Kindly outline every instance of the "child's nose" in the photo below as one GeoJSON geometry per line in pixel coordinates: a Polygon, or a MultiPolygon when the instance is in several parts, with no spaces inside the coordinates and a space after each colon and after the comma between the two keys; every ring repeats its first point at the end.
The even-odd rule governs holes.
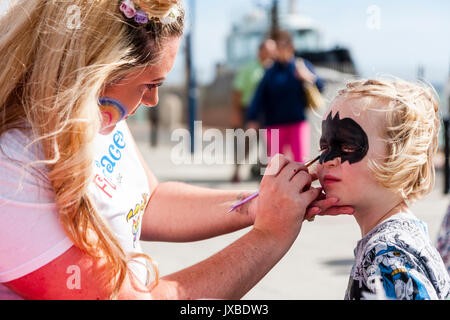
{"type": "Polygon", "coordinates": [[[339,157],[334,157],[333,159],[327,160],[322,163],[323,166],[326,167],[335,167],[341,164],[341,158],[339,157]]]}

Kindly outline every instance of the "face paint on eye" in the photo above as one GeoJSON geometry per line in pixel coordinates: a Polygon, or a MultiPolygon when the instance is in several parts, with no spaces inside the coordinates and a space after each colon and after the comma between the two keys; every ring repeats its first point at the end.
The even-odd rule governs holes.
{"type": "Polygon", "coordinates": [[[368,137],[362,128],[353,119],[349,118],[341,119],[338,111],[333,119],[331,111],[326,120],[322,121],[322,134],[320,142],[321,148],[323,152],[320,158],[320,162],[321,164],[340,157],[343,164],[346,160],[351,164],[361,161],[366,155],[369,148],[368,137]]]}
{"type": "Polygon", "coordinates": [[[122,102],[116,99],[108,97],[99,97],[99,104],[101,108],[100,110],[103,117],[105,121],[106,125],[109,125],[117,123],[123,119],[126,115],[126,109],[122,102]]]}

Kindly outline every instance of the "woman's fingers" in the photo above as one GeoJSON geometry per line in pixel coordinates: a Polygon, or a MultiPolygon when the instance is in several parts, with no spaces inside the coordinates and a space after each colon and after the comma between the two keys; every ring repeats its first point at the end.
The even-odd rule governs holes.
{"type": "Polygon", "coordinates": [[[331,207],[326,209],[326,210],[319,214],[324,216],[327,215],[333,216],[340,215],[352,215],[356,212],[355,211],[352,207],[348,206],[334,206],[336,207],[331,207]]]}
{"type": "Polygon", "coordinates": [[[326,198],[321,187],[317,188],[311,187],[312,182],[318,179],[317,173],[310,174],[307,167],[303,164],[288,160],[285,156],[279,154],[272,158],[262,182],[260,188],[260,195],[258,199],[258,212],[254,225],[258,228],[277,235],[283,237],[290,228],[294,233],[298,232],[301,225],[297,225],[297,221],[301,224],[304,219],[310,219],[317,215],[347,215],[354,214],[354,209],[348,206],[339,206],[339,200],[335,197],[326,198]]]}
{"type": "MultiPolygon", "coordinates": [[[[312,203],[318,196],[321,191],[321,188],[311,188],[311,187],[305,191],[301,193],[302,197],[304,197],[306,203],[312,203]]],[[[308,212],[309,208],[309,207],[306,209],[305,218],[308,212]]]]}
{"type": "Polygon", "coordinates": [[[341,215],[353,215],[355,211],[352,207],[348,206],[338,206],[339,202],[337,198],[333,197],[321,200],[317,200],[311,203],[309,207],[306,212],[305,219],[309,219],[317,215],[325,216],[328,215],[332,216],[341,215]]]}
{"type": "Polygon", "coordinates": [[[280,178],[284,180],[291,181],[292,181],[295,176],[300,173],[303,172],[307,173],[307,168],[303,164],[295,162],[289,162],[291,163],[287,164],[279,174],[280,178]]]}
{"type": "Polygon", "coordinates": [[[276,177],[282,172],[283,172],[284,167],[288,165],[290,162],[284,155],[280,154],[276,154],[270,161],[265,171],[264,175],[267,177],[276,177]]]}
{"type": "Polygon", "coordinates": [[[293,161],[289,161],[284,155],[277,155],[270,161],[268,176],[267,169],[260,186],[260,190],[256,205],[257,211],[254,223],[254,228],[274,237],[280,241],[293,241],[297,236],[302,224],[308,206],[314,201],[318,199],[321,189],[315,188],[311,188],[311,178],[305,165],[293,161]]]}
{"type": "Polygon", "coordinates": [[[305,219],[310,219],[318,215],[321,216],[328,216],[349,215],[353,215],[355,210],[351,207],[347,206],[335,206],[326,209],[323,211],[321,210],[317,207],[313,207],[307,210],[307,212],[305,215],[305,219]]]}
{"type": "MultiPolygon", "coordinates": [[[[316,201],[321,200],[327,199],[326,198],[326,194],[322,192],[323,190],[323,188],[321,187],[317,188],[320,190],[319,197],[318,195],[317,199],[315,199],[316,201]]],[[[314,181],[313,179],[312,181],[314,181]]]]}
{"type": "Polygon", "coordinates": [[[333,206],[337,206],[339,202],[339,199],[335,197],[329,197],[331,198],[316,199],[316,201],[312,202],[310,206],[313,207],[318,207],[323,210],[323,209],[328,208],[333,206]]]}
{"type": "MultiPolygon", "coordinates": [[[[304,192],[311,188],[311,183],[312,183],[310,175],[305,171],[301,170],[292,177],[291,182],[293,185],[294,190],[298,192],[304,192]]],[[[319,194],[319,191],[316,196],[316,198],[319,194]]],[[[311,201],[312,201],[316,199],[311,199],[311,201]]]]}

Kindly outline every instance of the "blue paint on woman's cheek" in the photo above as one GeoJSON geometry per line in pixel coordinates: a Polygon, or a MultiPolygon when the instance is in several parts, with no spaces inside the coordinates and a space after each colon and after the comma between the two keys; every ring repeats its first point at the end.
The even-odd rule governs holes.
{"type": "Polygon", "coordinates": [[[110,106],[112,107],[118,112],[119,116],[119,121],[124,119],[126,117],[127,113],[127,108],[123,102],[117,99],[110,97],[100,97],[99,100],[99,105],[102,106],[110,106]]]}

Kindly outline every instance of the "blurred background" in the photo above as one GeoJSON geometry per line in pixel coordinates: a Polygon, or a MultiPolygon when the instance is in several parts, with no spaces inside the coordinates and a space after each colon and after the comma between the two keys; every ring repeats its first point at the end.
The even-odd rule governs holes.
{"type": "MultiPolygon", "coordinates": [[[[129,122],[135,125],[135,134],[156,147],[158,143],[175,145],[170,136],[175,128],[186,128],[193,133],[195,120],[202,121],[203,130],[210,128],[226,129],[235,127],[232,122],[233,114],[233,84],[239,71],[257,58],[259,45],[263,39],[277,28],[291,32],[295,47],[295,55],[306,59],[312,63],[317,74],[325,83],[322,95],[327,103],[323,109],[313,113],[309,111],[307,117],[312,126],[311,137],[311,153],[318,148],[321,116],[331,100],[346,82],[359,78],[368,78],[380,76],[393,76],[412,81],[418,80],[434,86],[439,99],[443,129],[440,133],[440,152],[436,160],[437,167],[445,169],[445,120],[449,112],[450,80],[450,20],[447,16],[450,11],[450,2],[443,0],[435,0],[432,5],[425,5],[419,0],[378,1],[354,0],[337,1],[325,0],[316,1],[310,0],[184,0],[187,19],[183,41],[173,69],[160,91],[160,104],[155,108],[141,108],[129,122]]],[[[444,187],[448,193],[450,186],[447,172],[444,187]]],[[[249,168],[242,168],[245,177],[249,168]]],[[[195,142],[192,134],[192,150],[195,142]]]]}
{"type": "MultiPolygon", "coordinates": [[[[258,45],[271,27],[273,8],[277,4],[280,27],[292,31],[298,55],[305,57],[318,66],[340,71],[363,77],[373,77],[386,74],[397,76],[409,80],[421,79],[432,84],[441,97],[442,111],[447,111],[448,81],[450,70],[450,43],[447,39],[450,33],[450,20],[447,15],[450,10],[450,1],[438,0],[426,5],[420,0],[379,1],[349,0],[342,1],[322,0],[318,1],[308,0],[226,0],[184,0],[188,16],[186,34],[192,34],[192,63],[196,76],[196,91],[198,118],[206,124],[227,126],[223,111],[231,105],[231,80],[237,69],[248,61],[256,57],[258,45]]],[[[161,92],[161,102],[165,93],[178,91],[171,86],[186,87],[186,46],[185,41],[174,68],[161,92]]],[[[178,92],[183,103],[187,102],[183,93],[178,92]]],[[[143,114],[136,119],[145,119],[143,114]]]]}

